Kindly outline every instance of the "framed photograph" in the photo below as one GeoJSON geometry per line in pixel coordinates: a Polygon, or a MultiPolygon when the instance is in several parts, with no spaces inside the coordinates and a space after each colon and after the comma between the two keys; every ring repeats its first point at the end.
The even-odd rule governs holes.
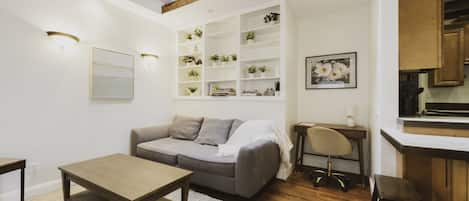
{"type": "Polygon", "coordinates": [[[306,75],[305,80],[305,89],[336,89],[353,88],[357,88],[357,52],[350,52],[346,53],[316,56],[306,57],[305,62],[306,75]]]}

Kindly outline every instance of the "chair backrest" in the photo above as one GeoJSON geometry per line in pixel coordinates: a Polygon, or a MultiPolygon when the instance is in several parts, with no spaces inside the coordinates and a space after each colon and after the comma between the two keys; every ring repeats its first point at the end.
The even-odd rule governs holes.
{"type": "Polygon", "coordinates": [[[321,154],[333,156],[342,156],[347,155],[352,153],[352,145],[350,141],[342,134],[332,129],[321,127],[314,127],[307,130],[309,141],[313,150],[313,151],[317,152],[321,154]]]}

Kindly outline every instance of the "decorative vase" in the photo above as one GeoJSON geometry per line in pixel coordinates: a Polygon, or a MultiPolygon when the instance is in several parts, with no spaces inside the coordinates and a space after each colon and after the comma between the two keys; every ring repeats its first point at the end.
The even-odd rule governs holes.
{"type": "Polygon", "coordinates": [[[350,127],[355,127],[355,122],[352,116],[347,116],[347,126],[350,127]]]}
{"type": "Polygon", "coordinates": [[[261,72],[260,75],[263,79],[264,78],[266,77],[266,73],[265,72],[261,72]]]}
{"type": "Polygon", "coordinates": [[[255,74],[253,73],[248,73],[248,77],[251,78],[255,78],[255,74]]]}
{"type": "Polygon", "coordinates": [[[255,43],[255,40],[253,39],[249,39],[248,41],[247,39],[247,44],[250,45],[255,43]]]}
{"type": "Polygon", "coordinates": [[[188,67],[192,66],[192,62],[188,62],[190,63],[186,63],[186,67],[188,67]]]}

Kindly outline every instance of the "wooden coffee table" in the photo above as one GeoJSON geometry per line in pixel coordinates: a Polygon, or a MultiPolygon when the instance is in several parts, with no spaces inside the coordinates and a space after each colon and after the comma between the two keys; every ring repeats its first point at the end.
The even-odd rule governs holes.
{"type": "MultiPolygon", "coordinates": [[[[160,199],[164,196],[181,188],[182,192],[182,201],[188,201],[189,182],[192,172],[178,168],[134,157],[121,154],[116,154],[108,156],[76,163],[59,167],[62,174],[63,194],[65,201],[72,201],[74,196],[70,197],[70,182],[73,181],[99,197],[111,201],[156,201],[160,199]]],[[[93,201],[99,199],[89,199],[93,201]]],[[[82,200],[81,198],[75,200],[82,200]]]]}
{"type": "Polygon", "coordinates": [[[24,201],[24,172],[26,165],[26,161],[22,159],[16,159],[4,158],[0,158],[0,174],[2,174],[18,170],[20,170],[20,179],[21,183],[20,192],[20,200],[23,201],[24,201]]]}

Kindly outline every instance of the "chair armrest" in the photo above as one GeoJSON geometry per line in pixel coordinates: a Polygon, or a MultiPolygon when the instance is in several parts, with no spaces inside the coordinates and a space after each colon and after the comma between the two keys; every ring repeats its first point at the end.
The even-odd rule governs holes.
{"type": "Polygon", "coordinates": [[[236,182],[235,187],[236,193],[244,197],[249,198],[256,194],[259,191],[269,182],[274,178],[278,171],[280,164],[280,150],[278,145],[273,142],[265,140],[260,140],[241,148],[237,159],[235,176],[236,182]]]}
{"type": "Polygon", "coordinates": [[[130,142],[131,144],[130,148],[131,148],[130,152],[132,156],[135,156],[136,154],[137,145],[141,143],[151,141],[162,138],[169,137],[169,129],[170,125],[163,125],[161,126],[157,126],[142,128],[132,129],[131,134],[131,138],[130,142]]]}

